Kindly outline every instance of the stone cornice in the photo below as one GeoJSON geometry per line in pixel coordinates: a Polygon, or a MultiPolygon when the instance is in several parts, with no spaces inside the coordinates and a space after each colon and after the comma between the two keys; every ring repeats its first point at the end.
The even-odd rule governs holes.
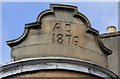
{"type": "Polygon", "coordinates": [[[100,34],[101,39],[102,38],[106,38],[113,37],[120,36],[120,31],[116,32],[108,33],[100,34]]]}
{"type": "Polygon", "coordinates": [[[40,57],[38,58],[33,58],[25,59],[9,63],[9,64],[4,65],[0,67],[0,70],[2,70],[2,72],[0,72],[0,78],[6,78],[13,75],[26,72],[38,71],[39,69],[39,71],[46,70],[50,70],[61,69],[71,71],[76,71],[84,73],[98,76],[105,79],[119,79],[119,78],[116,74],[109,70],[110,69],[104,68],[104,67],[94,63],[82,60],[72,58],[64,57],[40,57]]]}

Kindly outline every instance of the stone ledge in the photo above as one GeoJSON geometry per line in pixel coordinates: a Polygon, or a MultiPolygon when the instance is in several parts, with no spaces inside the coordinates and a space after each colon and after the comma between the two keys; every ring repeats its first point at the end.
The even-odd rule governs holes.
{"type": "Polygon", "coordinates": [[[120,36],[120,31],[116,32],[108,33],[100,34],[101,39],[102,38],[106,38],[111,37],[120,36]]]}
{"type": "Polygon", "coordinates": [[[90,62],[82,60],[72,58],[64,57],[40,57],[36,58],[33,58],[25,59],[9,63],[9,64],[4,65],[0,67],[1,70],[2,68],[2,72],[0,72],[0,78],[7,78],[7,77],[15,75],[26,72],[38,71],[39,69],[39,71],[46,70],[46,69],[49,70],[53,70],[58,69],[62,70],[75,71],[88,74],[93,75],[99,76],[99,77],[103,78],[107,79],[105,78],[112,79],[120,79],[117,75],[108,69],[100,65],[90,62]]]}

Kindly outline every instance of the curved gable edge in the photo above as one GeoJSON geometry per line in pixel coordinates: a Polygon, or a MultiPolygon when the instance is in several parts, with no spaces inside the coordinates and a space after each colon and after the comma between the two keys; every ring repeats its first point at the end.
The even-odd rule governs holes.
{"type": "Polygon", "coordinates": [[[54,14],[54,8],[57,7],[58,8],[59,7],[73,9],[74,10],[73,17],[77,17],[81,18],[81,21],[82,19],[84,23],[87,28],[86,32],[89,33],[93,33],[91,34],[95,35],[96,39],[96,41],[101,49],[104,53],[105,55],[109,55],[112,54],[112,51],[106,47],[104,45],[100,39],[99,32],[96,30],[92,28],[91,29],[91,25],[89,21],[86,16],[85,16],[81,13],[79,13],[76,6],[67,5],[59,4],[51,4],[50,7],[51,8],[44,11],[39,14],[36,20],[36,22],[27,24],[25,24],[25,29],[23,33],[19,38],[12,40],[6,41],[8,46],[12,47],[17,45],[23,42],[27,37],[29,33],[29,29],[33,28],[38,29],[36,28],[41,28],[41,26],[42,18],[46,15],[50,14],[54,14]]]}

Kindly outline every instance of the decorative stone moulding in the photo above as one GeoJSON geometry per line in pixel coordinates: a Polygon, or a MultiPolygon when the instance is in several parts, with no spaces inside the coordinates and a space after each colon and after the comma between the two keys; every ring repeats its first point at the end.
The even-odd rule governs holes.
{"type": "MultiPolygon", "coordinates": [[[[95,78],[92,78],[92,79],[120,79],[116,74],[114,74],[113,72],[104,67],[103,67],[96,64],[95,63],[91,63],[92,62],[84,61],[84,60],[79,60],[80,59],[68,58],[68,57],[66,58],[66,57],[39,57],[39,58],[28,58],[28,59],[18,60],[19,61],[11,62],[11,63],[7,64],[2,67],[0,67],[0,70],[2,68],[3,72],[0,72],[0,78],[3,78],[3,79],[16,79],[16,78],[21,79],[21,78],[30,78],[30,77],[27,77],[27,75],[25,75],[25,73],[28,74],[30,73],[32,76],[33,72],[37,71],[38,72],[38,71],[46,71],[46,70],[49,71],[50,70],[54,71],[54,70],[58,70],[59,71],[59,70],[63,70],[63,71],[66,70],[66,71],[71,71],[71,72],[79,72],[79,73],[84,73],[84,74],[93,75],[95,78]],[[32,72],[31,74],[30,72],[32,72]],[[25,75],[25,76],[24,76],[25,75]],[[96,78],[97,77],[97,78],[96,78]]],[[[39,78],[39,77],[36,77],[37,75],[35,75],[35,77],[32,77],[32,78],[39,78]]],[[[89,77],[83,77],[83,79],[85,78],[85,79],[88,79],[89,77]]],[[[74,77],[74,78],[82,78],[82,77],[74,77]]],[[[43,78],[43,77],[40,77],[40,78],[43,78]]],[[[46,77],[46,78],[49,78],[49,77],[46,77]]],[[[56,78],[56,77],[53,77],[53,78],[56,78]]],[[[57,77],[58,79],[59,77],[57,77]]],[[[62,76],[63,77],[64,75],[62,76]]],[[[91,79],[91,77],[90,78],[91,79]]],[[[29,75],[28,75],[29,76],[29,75]]],[[[61,78],[61,77],[60,77],[61,78]]],[[[65,77],[66,78],[66,77],[65,77]]],[[[69,77],[70,78],[70,77],[69,77]]],[[[71,77],[72,78],[72,77],[71,77]]]]}
{"type": "Polygon", "coordinates": [[[102,66],[107,67],[107,56],[111,54],[112,52],[112,51],[104,46],[100,39],[99,32],[91,27],[91,25],[89,21],[86,16],[79,12],[76,6],[67,5],[55,4],[51,4],[49,9],[42,12],[38,15],[36,22],[27,24],[25,24],[25,30],[23,34],[18,38],[13,40],[7,41],[7,45],[11,47],[11,55],[14,60],[14,61],[23,59],[27,58],[46,57],[51,57],[49,56],[56,57],[67,57],[74,58],[95,63],[102,66]]]}

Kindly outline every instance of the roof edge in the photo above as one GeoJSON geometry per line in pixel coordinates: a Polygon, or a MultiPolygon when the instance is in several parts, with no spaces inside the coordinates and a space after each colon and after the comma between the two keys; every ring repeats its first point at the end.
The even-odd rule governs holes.
{"type": "Polygon", "coordinates": [[[106,33],[100,34],[100,37],[103,38],[107,38],[111,37],[120,36],[120,31],[118,31],[116,32],[106,33]]]}

